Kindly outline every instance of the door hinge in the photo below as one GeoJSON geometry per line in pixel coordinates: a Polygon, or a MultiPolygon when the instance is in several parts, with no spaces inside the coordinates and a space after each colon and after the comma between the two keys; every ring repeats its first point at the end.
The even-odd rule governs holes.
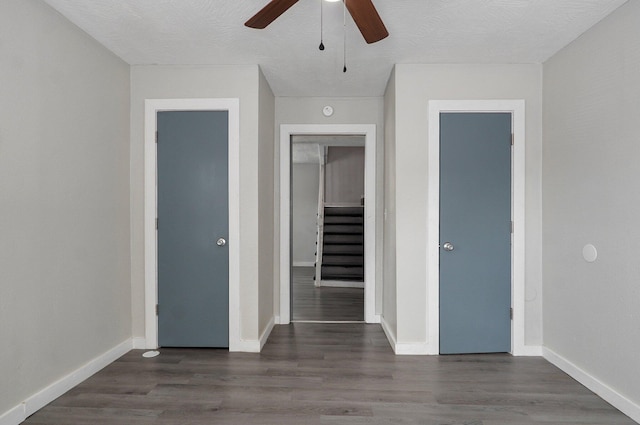
{"type": "Polygon", "coordinates": [[[510,308],[510,320],[513,320],[513,308],[510,308]]]}
{"type": "Polygon", "coordinates": [[[514,224],[512,220],[510,226],[511,234],[515,233],[514,232],[514,224]]]}
{"type": "Polygon", "coordinates": [[[159,304],[156,304],[155,309],[156,316],[160,315],[159,314],[159,304]]]}
{"type": "Polygon", "coordinates": [[[156,224],[155,222],[156,227],[156,231],[159,227],[158,227],[159,225],[159,220],[160,219],[156,218],[156,224]]]}
{"type": "Polygon", "coordinates": [[[514,134],[511,134],[511,142],[510,140],[512,147],[514,144],[514,134]]]}
{"type": "Polygon", "coordinates": [[[155,142],[158,143],[158,131],[156,131],[155,134],[155,142]]]}

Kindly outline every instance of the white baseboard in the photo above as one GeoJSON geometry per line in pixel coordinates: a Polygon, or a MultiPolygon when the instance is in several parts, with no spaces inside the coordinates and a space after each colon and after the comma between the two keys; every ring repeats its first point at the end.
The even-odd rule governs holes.
{"type": "Polygon", "coordinates": [[[432,354],[428,343],[399,343],[394,332],[390,328],[388,324],[382,316],[381,319],[381,324],[384,332],[388,340],[396,355],[427,355],[432,354]]]}
{"type": "Polygon", "coordinates": [[[29,416],[74,387],[107,366],[132,349],[132,340],[128,339],[77,369],[71,373],[50,385],[32,396],[26,400],[26,414],[29,416]]]}
{"type": "Polygon", "coordinates": [[[27,417],[25,409],[25,403],[23,402],[1,415],[0,416],[0,425],[17,425],[24,421],[27,417]]]}
{"type": "Polygon", "coordinates": [[[391,329],[383,316],[381,316],[380,322],[383,330],[389,342],[391,347],[394,351],[394,354],[396,351],[396,344],[397,346],[396,338],[395,334],[391,329]]]}
{"type": "Polygon", "coordinates": [[[292,266],[295,267],[315,267],[315,262],[311,261],[312,262],[306,261],[294,261],[292,266]]]}
{"type": "MultiPolygon", "coordinates": [[[[272,317],[267,325],[265,329],[257,340],[241,340],[229,347],[229,352],[238,352],[259,353],[266,342],[276,322],[276,317],[272,317]]],[[[279,322],[279,317],[277,319],[279,322]]]]}
{"type": "Polygon", "coordinates": [[[514,351],[513,356],[531,357],[543,357],[543,350],[542,346],[534,346],[526,345],[521,347],[514,351]]]}
{"type": "Polygon", "coordinates": [[[395,351],[396,355],[430,355],[429,345],[426,343],[397,343],[395,351]]]}
{"type": "Polygon", "coordinates": [[[545,359],[559,368],[586,387],[636,422],[640,423],[640,406],[610,387],[605,383],[594,377],[587,372],[548,348],[544,347],[542,351],[545,359]]]}
{"type": "Polygon", "coordinates": [[[364,289],[364,282],[342,281],[321,280],[318,286],[323,287],[332,287],[353,288],[360,288],[364,289]]]}
{"type": "Polygon", "coordinates": [[[34,394],[21,403],[0,416],[0,425],[18,425],[31,415],[102,369],[107,366],[132,349],[133,345],[133,339],[127,339],[121,343],[60,379],[34,394]]]}
{"type": "Polygon", "coordinates": [[[146,338],[142,337],[134,337],[133,340],[133,349],[149,349],[153,348],[154,349],[158,347],[147,347],[146,338]]]}
{"type": "Polygon", "coordinates": [[[229,347],[229,352],[239,352],[256,353],[260,353],[260,340],[238,340],[234,345],[229,347]]]}
{"type": "Polygon", "coordinates": [[[381,315],[379,314],[375,314],[374,316],[374,320],[371,322],[367,322],[369,323],[380,324],[381,322],[381,315]]]}
{"type": "Polygon", "coordinates": [[[275,317],[272,317],[267,325],[267,326],[261,335],[259,340],[260,344],[260,351],[261,351],[267,341],[269,336],[273,329],[275,324],[275,317]]]}

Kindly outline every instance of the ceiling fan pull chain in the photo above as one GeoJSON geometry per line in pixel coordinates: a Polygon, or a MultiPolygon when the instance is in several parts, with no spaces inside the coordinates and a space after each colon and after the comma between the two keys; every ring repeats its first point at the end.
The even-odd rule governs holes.
{"type": "Polygon", "coordinates": [[[323,51],[324,49],[325,51],[325,47],[323,43],[323,1],[325,0],[320,0],[320,31],[321,39],[319,47],[319,50],[323,51]]]}
{"type": "Polygon", "coordinates": [[[347,48],[346,43],[347,39],[346,28],[346,15],[347,11],[346,4],[346,0],[343,0],[343,73],[347,73],[346,60],[347,54],[346,52],[347,48]]]}

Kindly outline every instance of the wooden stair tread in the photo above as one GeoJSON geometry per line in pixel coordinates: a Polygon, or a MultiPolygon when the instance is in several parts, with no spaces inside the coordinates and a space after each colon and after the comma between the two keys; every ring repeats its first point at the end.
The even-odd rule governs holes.
{"type": "Polygon", "coordinates": [[[325,216],[324,221],[324,225],[331,224],[356,224],[363,225],[363,217],[355,216],[325,216]]]}
{"type": "Polygon", "coordinates": [[[324,226],[324,231],[325,235],[328,234],[363,234],[364,229],[362,225],[347,224],[343,225],[335,224],[329,224],[324,226]]]}
{"type": "Polygon", "coordinates": [[[322,262],[323,266],[332,266],[336,265],[347,266],[357,266],[361,267],[364,265],[364,261],[363,256],[359,255],[344,256],[340,255],[325,255],[322,262]]]}
{"type": "Polygon", "coordinates": [[[363,242],[363,235],[358,235],[354,234],[350,235],[338,235],[328,234],[324,236],[324,241],[325,245],[328,244],[352,244],[361,245],[363,242]]]}
{"type": "Polygon", "coordinates": [[[325,210],[325,217],[330,216],[363,216],[364,211],[364,207],[325,207],[324,212],[325,210]]]}
{"type": "Polygon", "coordinates": [[[355,267],[333,266],[325,266],[323,265],[321,269],[321,278],[324,280],[343,280],[362,281],[364,276],[364,267],[355,267]]]}
{"type": "Polygon", "coordinates": [[[340,244],[326,244],[323,249],[324,254],[330,254],[353,255],[363,255],[364,250],[361,244],[348,245],[340,244]]]}

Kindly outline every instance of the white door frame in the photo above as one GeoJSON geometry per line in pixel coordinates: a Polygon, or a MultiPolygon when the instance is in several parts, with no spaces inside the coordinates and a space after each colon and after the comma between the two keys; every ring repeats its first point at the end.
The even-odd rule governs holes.
{"type": "Polygon", "coordinates": [[[376,126],[372,124],[336,125],[309,125],[305,124],[291,125],[286,124],[280,126],[280,298],[280,305],[279,324],[289,324],[291,319],[290,304],[290,259],[291,247],[290,222],[291,218],[290,209],[291,186],[290,181],[291,159],[291,137],[295,135],[360,135],[365,137],[365,228],[364,239],[365,243],[364,292],[364,320],[368,323],[374,323],[378,322],[375,312],[375,293],[376,283],[375,279],[376,219],[376,126]]]}
{"type": "Polygon", "coordinates": [[[429,309],[428,326],[428,354],[439,355],[439,260],[440,250],[439,246],[440,204],[440,114],[448,112],[477,112],[481,113],[498,112],[512,113],[512,129],[514,140],[512,152],[512,200],[512,213],[513,226],[511,259],[513,320],[511,326],[511,354],[516,355],[528,355],[524,340],[525,318],[525,108],[525,100],[429,100],[428,181],[427,256],[427,277],[428,281],[427,304],[429,309]]]}
{"type": "Polygon", "coordinates": [[[239,260],[240,256],[239,245],[239,213],[240,209],[239,196],[240,189],[239,180],[239,99],[149,99],[145,100],[145,126],[144,215],[145,265],[145,348],[150,349],[158,348],[158,319],[156,313],[156,306],[158,298],[157,276],[157,232],[156,228],[157,206],[157,148],[156,143],[157,113],[161,111],[228,111],[228,142],[229,230],[228,238],[229,254],[229,351],[238,351],[241,345],[240,336],[239,260]]]}

